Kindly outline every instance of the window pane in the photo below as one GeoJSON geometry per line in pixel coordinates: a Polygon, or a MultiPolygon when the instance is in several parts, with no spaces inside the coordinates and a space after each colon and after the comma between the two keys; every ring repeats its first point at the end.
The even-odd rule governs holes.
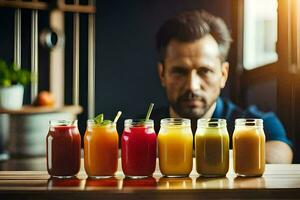
{"type": "Polygon", "coordinates": [[[244,0],[244,31],[243,60],[243,64],[244,68],[250,70],[267,64],[272,63],[277,61],[276,45],[277,39],[277,0],[244,0]]]}

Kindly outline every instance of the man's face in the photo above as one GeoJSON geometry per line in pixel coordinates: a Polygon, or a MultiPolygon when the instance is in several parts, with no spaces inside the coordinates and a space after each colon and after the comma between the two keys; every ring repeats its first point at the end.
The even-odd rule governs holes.
{"type": "Polygon", "coordinates": [[[209,34],[200,39],[192,42],[183,42],[176,40],[171,40],[166,49],[166,53],[164,63],[159,63],[158,68],[162,86],[165,87],[168,100],[172,110],[181,117],[194,119],[201,118],[209,109],[214,103],[220,94],[220,90],[225,86],[228,74],[228,62],[221,63],[219,52],[218,45],[214,38],[209,34]]]}

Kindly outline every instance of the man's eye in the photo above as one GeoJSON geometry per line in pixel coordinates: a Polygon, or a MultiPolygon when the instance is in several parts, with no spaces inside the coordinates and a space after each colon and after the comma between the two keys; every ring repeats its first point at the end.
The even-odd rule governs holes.
{"type": "Polygon", "coordinates": [[[198,74],[201,75],[206,75],[212,72],[210,69],[206,68],[202,68],[198,70],[198,74]]]}
{"type": "Polygon", "coordinates": [[[171,73],[175,75],[186,75],[188,73],[187,70],[180,68],[175,68],[171,70],[171,73]]]}

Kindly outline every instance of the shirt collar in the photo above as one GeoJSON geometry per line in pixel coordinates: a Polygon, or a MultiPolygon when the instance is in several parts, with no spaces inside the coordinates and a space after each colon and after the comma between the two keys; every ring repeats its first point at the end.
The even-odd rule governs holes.
{"type": "Polygon", "coordinates": [[[222,118],[222,115],[224,107],[223,103],[220,97],[218,97],[218,99],[216,101],[216,107],[214,112],[213,113],[212,119],[213,118],[222,118]]]}

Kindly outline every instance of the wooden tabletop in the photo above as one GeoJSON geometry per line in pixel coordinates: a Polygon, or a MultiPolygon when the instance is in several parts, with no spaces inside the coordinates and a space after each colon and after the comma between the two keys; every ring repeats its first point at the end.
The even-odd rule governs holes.
{"type": "Polygon", "coordinates": [[[157,166],[156,170],[153,176],[145,179],[129,179],[124,177],[120,165],[115,177],[106,179],[94,180],[96,179],[88,179],[82,166],[79,174],[76,178],[68,179],[56,179],[50,178],[45,168],[45,158],[37,158],[33,159],[17,159],[0,163],[0,169],[5,170],[20,170],[20,165],[27,169],[36,166],[34,169],[39,171],[0,171],[0,197],[7,197],[7,199],[86,199],[113,199],[117,198],[122,199],[172,199],[193,199],[224,198],[247,199],[251,198],[256,199],[300,199],[300,165],[293,164],[289,165],[276,164],[270,165],[266,165],[266,170],[263,177],[253,178],[246,178],[236,177],[232,169],[232,164],[226,177],[220,178],[207,178],[199,177],[196,172],[194,167],[192,172],[189,177],[181,178],[167,178],[162,176],[157,166]],[[26,162],[33,164],[28,164],[26,168],[26,162]]]}
{"type": "Polygon", "coordinates": [[[81,106],[71,105],[60,107],[56,107],[38,106],[34,106],[27,105],[25,106],[18,110],[13,110],[1,109],[0,107],[0,114],[5,114],[18,115],[35,114],[52,113],[59,112],[63,112],[75,114],[80,114],[83,110],[83,108],[81,106]]]}

